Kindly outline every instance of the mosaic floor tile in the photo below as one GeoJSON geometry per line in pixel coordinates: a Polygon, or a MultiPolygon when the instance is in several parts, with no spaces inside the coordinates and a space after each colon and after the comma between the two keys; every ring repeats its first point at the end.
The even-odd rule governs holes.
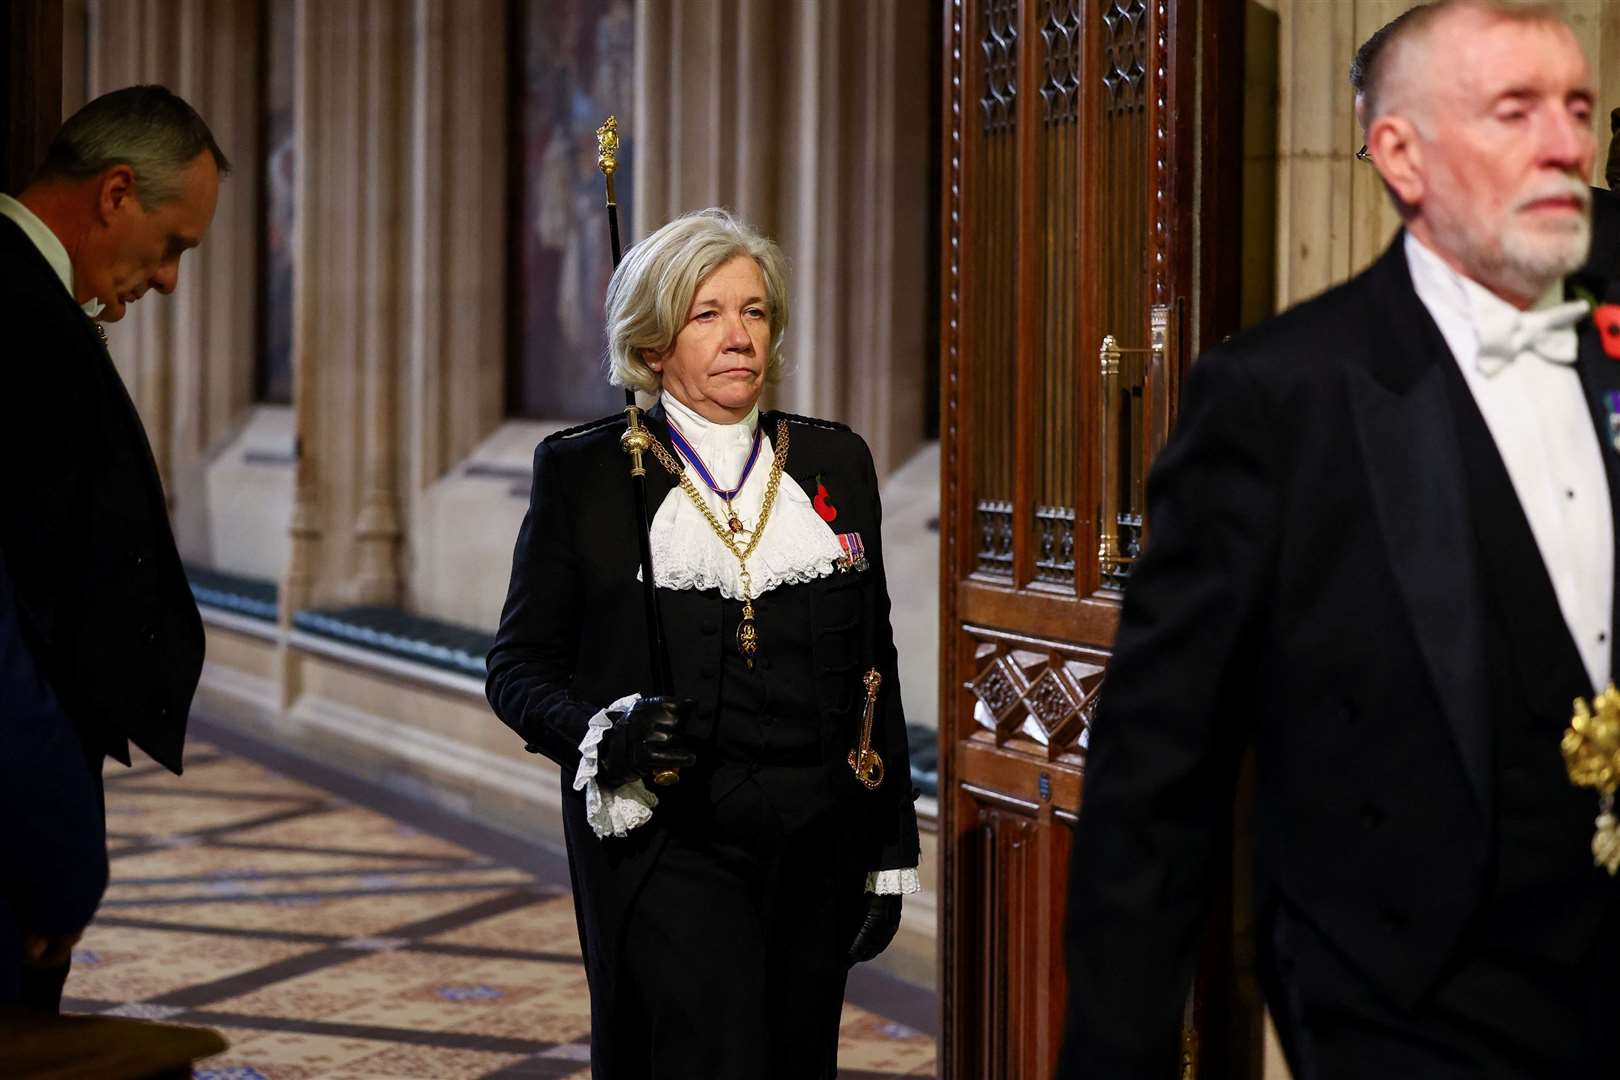
{"type": "Polygon", "coordinates": [[[199,934],[105,927],[92,923],[76,951],[93,955],[93,962],[74,964],[66,993],[75,997],[135,1002],[195,984],[209,982],[310,951],[309,945],[250,939],[223,939],[199,934]]]}
{"type": "Polygon", "coordinates": [[[840,1067],[913,1076],[918,1069],[925,1069],[928,1076],[932,1074],[937,1053],[934,1041],[927,1035],[850,1004],[846,1004],[840,1026],[839,1061],[840,1067]]]}
{"type": "Polygon", "coordinates": [[[199,1067],[210,1069],[251,1068],[268,1080],[311,1080],[333,1076],[337,1071],[364,1059],[373,1057],[391,1048],[389,1042],[290,1032],[255,1033],[242,1037],[238,1028],[230,1050],[206,1061],[199,1067]]]}
{"type": "Polygon", "coordinates": [[[403,1080],[407,1078],[426,1078],[430,1080],[473,1080],[525,1059],[525,1054],[500,1054],[476,1051],[452,1051],[423,1047],[396,1046],[367,1057],[329,1075],[331,1080],[403,1080]]]}
{"type": "Polygon", "coordinates": [[[396,873],[420,868],[447,867],[447,860],[403,860],[383,854],[367,858],[344,852],[333,853],[311,850],[265,851],[205,845],[181,849],[168,849],[122,856],[119,861],[120,877],[126,880],[187,877],[248,878],[290,874],[326,874],[340,871],[350,873],[396,873]]]}
{"type": "Polygon", "coordinates": [[[527,1039],[559,1044],[588,1042],[590,1030],[590,1014],[588,988],[582,967],[553,965],[544,979],[533,982],[534,991],[522,1000],[497,1009],[481,1010],[453,1024],[449,1029],[458,1032],[527,1039]]]}
{"type": "Polygon", "coordinates": [[[510,912],[434,936],[430,940],[434,942],[553,953],[564,953],[575,956],[581,955],[572,897],[564,896],[526,909],[510,912]]]}
{"type": "Polygon", "coordinates": [[[369,895],[329,898],[305,895],[276,897],[254,902],[186,904],[114,909],[107,914],[127,915],[136,913],[174,923],[221,927],[242,927],[265,931],[280,930],[331,935],[336,941],[357,936],[388,936],[389,931],[405,923],[455,911],[475,900],[512,891],[510,885],[469,887],[450,892],[397,895],[369,895]]]}
{"type": "Polygon", "coordinates": [[[456,845],[421,832],[405,824],[364,809],[350,808],[341,811],[246,829],[232,834],[232,839],[241,842],[270,841],[285,845],[299,845],[316,849],[333,847],[362,848],[374,852],[405,854],[420,858],[464,857],[469,853],[456,845]]]}
{"type": "MultiPolygon", "coordinates": [[[[490,1077],[588,1080],[589,1002],[571,900],[563,884],[535,880],[532,868],[507,865],[481,852],[511,850],[491,843],[474,851],[197,739],[180,780],[150,766],[106,773],[113,879],[100,915],[80,944],[65,994],[89,1010],[156,1016],[215,1027],[232,1043],[228,1051],[197,1065],[200,1080],[410,1080],[490,1077]]],[[[850,1004],[844,1014],[840,1064],[865,1076],[932,1076],[935,1051],[931,1038],[850,1004]]]]}
{"type": "Polygon", "coordinates": [[[109,799],[107,821],[109,831],[117,833],[137,832],[152,838],[173,837],[240,826],[253,826],[263,818],[304,809],[300,801],[280,799],[274,800],[240,800],[222,801],[205,798],[167,798],[119,792],[118,801],[109,799]]]}

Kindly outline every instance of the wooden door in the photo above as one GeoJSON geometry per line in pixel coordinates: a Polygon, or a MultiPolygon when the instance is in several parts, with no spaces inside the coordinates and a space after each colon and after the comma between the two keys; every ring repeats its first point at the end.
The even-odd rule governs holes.
{"type": "Polygon", "coordinates": [[[0,7],[0,86],[4,87],[3,111],[0,115],[0,192],[18,194],[43,158],[46,149],[61,122],[62,90],[63,16],[60,0],[11,0],[0,7]]]}
{"type": "Polygon", "coordinates": [[[1148,462],[1172,421],[1179,376],[1201,343],[1231,329],[1237,313],[1242,0],[946,0],[943,67],[941,728],[942,990],[944,1075],[970,1080],[1048,1076],[1060,1044],[1064,996],[1062,930],[1072,826],[1082,799],[1087,728],[1102,687],[1130,561],[1143,537],[1143,482],[1148,462]]]}

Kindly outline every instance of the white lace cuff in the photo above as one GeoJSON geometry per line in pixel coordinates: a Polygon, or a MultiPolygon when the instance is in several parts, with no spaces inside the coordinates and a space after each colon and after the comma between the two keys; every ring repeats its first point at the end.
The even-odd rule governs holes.
{"type": "Polygon", "coordinates": [[[869,872],[866,885],[866,892],[882,895],[907,895],[921,892],[919,875],[916,868],[905,868],[869,872]]]}
{"type": "Polygon", "coordinates": [[[656,797],[639,778],[619,787],[604,791],[595,781],[598,765],[599,744],[614,722],[607,714],[611,711],[626,711],[639,700],[640,694],[632,694],[619,699],[590,718],[587,731],[580,745],[581,759],[573,783],[573,790],[585,790],[588,822],[597,837],[624,836],[631,830],[646,823],[658,801],[656,797]]]}

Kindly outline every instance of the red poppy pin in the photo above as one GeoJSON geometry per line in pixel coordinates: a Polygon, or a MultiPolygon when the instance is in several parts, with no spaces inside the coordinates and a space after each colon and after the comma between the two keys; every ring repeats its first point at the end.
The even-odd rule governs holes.
{"type": "Polygon", "coordinates": [[[829,494],[819,475],[816,478],[816,493],[813,499],[814,509],[823,520],[829,523],[833,522],[838,516],[838,511],[829,500],[829,494]]]}
{"type": "Polygon", "coordinates": [[[1593,319],[1606,355],[1612,359],[1620,360],[1620,304],[1603,304],[1595,307],[1593,311],[1593,319]]]}

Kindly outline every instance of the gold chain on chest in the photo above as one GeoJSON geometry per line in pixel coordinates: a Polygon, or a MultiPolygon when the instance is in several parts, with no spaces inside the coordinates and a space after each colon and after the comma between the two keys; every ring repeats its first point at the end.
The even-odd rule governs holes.
{"type": "Polygon", "coordinates": [[[773,443],[773,460],[757,525],[746,545],[739,545],[733,531],[718,517],[692,481],[688,472],[657,439],[651,440],[651,450],[662,466],[674,476],[683,492],[703,515],[714,533],[739,562],[739,575],[743,590],[742,618],[737,631],[737,649],[751,669],[759,648],[759,636],[752,604],[753,590],[747,562],[762,538],[776,500],[788,453],[789,440],[787,421],[778,418],[773,443]]]}

